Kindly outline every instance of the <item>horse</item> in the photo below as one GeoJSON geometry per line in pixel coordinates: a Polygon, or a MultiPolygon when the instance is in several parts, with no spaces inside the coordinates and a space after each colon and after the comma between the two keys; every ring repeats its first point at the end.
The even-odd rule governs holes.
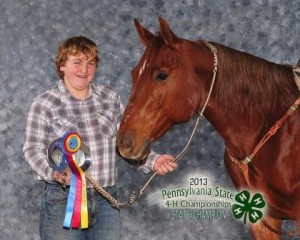
{"type": "Polygon", "coordinates": [[[155,35],[140,24],[136,18],[134,23],[141,42],[145,47],[145,51],[137,65],[133,68],[131,73],[133,82],[132,89],[117,135],[117,146],[120,153],[124,158],[140,161],[146,158],[150,151],[150,144],[159,139],[175,124],[187,122],[196,114],[203,110],[203,115],[213,126],[225,142],[224,161],[227,170],[236,189],[253,189],[263,194],[268,206],[268,210],[264,217],[265,222],[261,221],[249,226],[253,239],[280,239],[282,221],[287,219],[296,221],[298,230],[300,226],[300,125],[300,111],[296,109],[299,103],[299,80],[295,82],[296,75],[293,66],[274,63],[242,51],[231,48],[215,42],[206,42],[201,39],[194,41],[178,37],[170,28],[166,20],[159,16],[160,31],[155,35]],[[274,125],[277,127],[275,133],[270,135],[255,154],[249,160],[249,154],[253,151],[274,125]],[[292,113],[282,120],[289,108],[293,109],[292,113]],[[247,166],[247,176],[241,170],[241,166],[247,166]],[[278,121],[282,124],[278,128],[278,121]],[[215,66],[217,70],[214,75],[215,66]]]}

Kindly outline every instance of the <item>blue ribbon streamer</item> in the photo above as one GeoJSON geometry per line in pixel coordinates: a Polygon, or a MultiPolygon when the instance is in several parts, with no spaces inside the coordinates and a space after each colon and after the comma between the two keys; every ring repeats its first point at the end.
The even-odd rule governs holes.
{"type": "Polygon", "coordinates": [[[68,198],[66,209],[66,212],[63,226],[69,228],[71,227],[72,218],[73,214],[74,205],[75,201],[76,185],[76,178],[75,174],[72,173],[71,177],[71,181],[68,198]]]}

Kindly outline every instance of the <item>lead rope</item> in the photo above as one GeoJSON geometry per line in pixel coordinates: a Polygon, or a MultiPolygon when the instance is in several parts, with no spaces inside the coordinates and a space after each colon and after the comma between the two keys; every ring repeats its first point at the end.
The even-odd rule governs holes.
{"type": "MultiPolygon", "coordinates": [[[[125,208],[130,206],[133,204],[143,195],[144,191],[158,173],[159,172],[155,171],[146,182],[140,190],[138,195],[135,194],[135,191],[133,191],[129,198],[127,202],[123,203],[121,203],[112,196],[101,186],[89,175],[86,172],[85,177],[101,195],[109,201],[112,206],[120,209],[121,208],[125,208]]],[[[212,80],[208,94],[205,102],[200,112],[198,112],[198,116],[191,134],[185,146],[181,152],[172,160],[172,162],[176,162],[180,160],[186,152],[192,141],[201,118],[203,118],[203,114],[206,108],[212,92],[215,82],[217,71],[218,62],[217,55],[217,51],[216,47],[215,47],[209,43],[205,42],[203,42],[209,49],[212,52],[214,60],[213,67],[213,75],[212,80]]]]}

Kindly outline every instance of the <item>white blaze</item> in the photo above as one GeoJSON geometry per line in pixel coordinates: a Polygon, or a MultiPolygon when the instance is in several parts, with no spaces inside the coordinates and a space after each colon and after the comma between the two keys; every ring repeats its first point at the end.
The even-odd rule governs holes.
{"type": "Polygon", "coordinates": [[[146,62],[146,60],[145,60],[142,66],[139,71],[139,76],[138,76],[139,78],[145,69],[147,60],[146,62]]]}

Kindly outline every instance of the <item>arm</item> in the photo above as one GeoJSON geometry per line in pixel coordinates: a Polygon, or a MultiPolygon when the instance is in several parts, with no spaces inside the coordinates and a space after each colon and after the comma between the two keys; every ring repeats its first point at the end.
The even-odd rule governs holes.
{"type": "Polygon", "coordinates": [[[48,134],[51,130],[47,123],[45,115],[45,109],[42,105],[35,101],[32,105],[29,112],[27,122],[25,133],[25,143],[23,147],[23,152],[24,158],[30,166],[35,172],[35,179],[38,180],[53,181],[52,177],[54,172],[50,167],[47,161],[47,151],[48,143],[49,139],[48,134]]]}

